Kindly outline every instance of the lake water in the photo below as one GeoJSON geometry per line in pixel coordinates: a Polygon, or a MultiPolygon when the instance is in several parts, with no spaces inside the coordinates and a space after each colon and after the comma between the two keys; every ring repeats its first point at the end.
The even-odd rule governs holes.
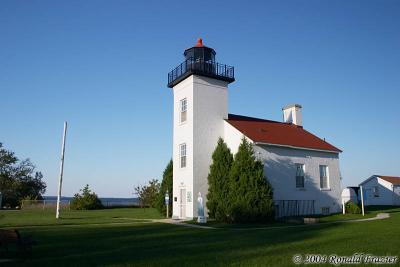
{"type": "MultiPolygon", "coordinates": [[[[99,199],[100,199],[103,205],[107,207],[118,206],[138,206],[139,202],[137,198],[104,198],[100,197],[99,199]]],[[[51,201],[55,201],[57,200],[57,196],[44,196],[44,199],[47,200],[51,201]]],[[[61,202],[66,203],[70,201],[71,201],[72,197],[67,197],[63,196],[62,198],[61,196],[61,202]]]]}

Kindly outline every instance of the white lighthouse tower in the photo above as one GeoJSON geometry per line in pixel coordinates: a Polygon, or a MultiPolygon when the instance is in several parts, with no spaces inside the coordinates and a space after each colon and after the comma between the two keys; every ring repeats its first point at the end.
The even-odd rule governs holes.
{"type": "Polygon", "coordinates": [[[219,137],[224,137],[224,120],[228,118],[228,84],[234,81],[234,68],[215,61],[215,51],[211,48],[203,46],[202,39],[198,39],[197,45],[184,51],[185,61],[168,74],[168,87],[172,88],[174,97],[173,144],[173,218],[183,219],[197,217],[197,198],[200,191],[205,203],[208,189],[207,177],[212,160],[211,157],[219,137]]]}

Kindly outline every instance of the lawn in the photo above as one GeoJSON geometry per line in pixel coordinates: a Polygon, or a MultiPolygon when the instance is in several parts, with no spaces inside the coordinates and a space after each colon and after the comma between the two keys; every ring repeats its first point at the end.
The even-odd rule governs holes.
{"type": "Polygon", "coordinates": [[[128,222],[135,219],[139,220],[148,219],[158,219],[162,217],[155,209],[127,208],[121,208],[119,209],[110,209],[87,211],[61,211],[59,220],[55,219],[55,210],[47,210],[43,211],[39,209],[35,210],[28,210],[16,211],[12,210],[8,211],[4,210],[0,212],[0,227],[17,227],[40,226],[72,225],[95,224],[123,222],[128,222]]]}
{"type": "MultiPolygon", "coordinates": [[[[365,222],[339,223],[322,223],[317,225],[281,227],[258,229],[250,227],[238,229],[237,228],[199,229],[159,223],[152,223],[142,219],[161,218],[160,214],[153,210],[129,209],[118,209],[95,211],[77,211],[65,212],[59,222],[54,219],[54,213],[47,212],[9,211],[0,211],[0,227],[18,228],[23,235],[32,235],[39,244],[33,248],[33,253],[27,261],[9,263],[9,265],[34,266],[92,266],[97,265],[120,266],[284,266],[294,266],[292,260],[293,254],[351,255],[356,252],[377,255],[400,255],[400,208],[393,208],[387,211],[392,215],[389,219],[365,222]]],[[[377,213],[380,207],[372,211],[377,213]]]]}

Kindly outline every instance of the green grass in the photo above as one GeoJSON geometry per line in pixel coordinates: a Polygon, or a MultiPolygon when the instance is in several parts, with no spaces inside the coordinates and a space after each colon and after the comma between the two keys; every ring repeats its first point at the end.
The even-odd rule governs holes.
{"type": "Polygon", "coordinates": [[[159,214],[154,210],[124,209],[65,213],[61,222],[55,221],[53,213],[0,211],[0,227],[20,226],[20,230],[23,235],[32,235],[39,244],[34,247],[32,256],[25,262],[14,262],[9,265],[34,266],[93,266],[97,265],[118,266],[279,266],[293,266],[292,259],[294,254],[326,254],[351,255],[357,252],[369,253],[376,255],[400,255],[400,207],[388,210],[391,215],[389,219],[365,222],[339,223],[330,223],[265,229],[243,228],[200,229],[156,223],[143,223],[134,219],[160,218],[159,214]],[[127,224],[109,224],[115,221],[126,221],[127,224]],[[43,224],[44,226],[29,226],[43,224]]]}
{"type": "Polygon", "coordinates": [[[162,217],[155,209],[125,208],[121,208],[119,209],[109,209],[85,211],[61,211],[60,215],[61,219],[57,220],[55,217],[55,210],[47,210],[43,211],[39,210],[24,210],[20,211],[16,210],[4,210],[0,211],[0,227],[11,227],[34,226],[68,225],[96,224],[105,223],[111,223],[129,221],[125,219],[158,219],[162,217]]]}

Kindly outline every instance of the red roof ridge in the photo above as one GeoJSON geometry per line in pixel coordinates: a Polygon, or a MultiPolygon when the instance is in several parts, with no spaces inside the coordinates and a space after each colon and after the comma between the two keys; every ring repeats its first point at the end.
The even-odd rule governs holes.
{"type": "Polygon", "coordinates": [[[324,140],[307,131],[301,126],[290,123],[245,116],[232,114],[228,114],[228,119],[225,120],[249,138],[255,142],[295,148],[300,148],[314,150],[318,150],[338,153],[342,151],[324,140]]]}

